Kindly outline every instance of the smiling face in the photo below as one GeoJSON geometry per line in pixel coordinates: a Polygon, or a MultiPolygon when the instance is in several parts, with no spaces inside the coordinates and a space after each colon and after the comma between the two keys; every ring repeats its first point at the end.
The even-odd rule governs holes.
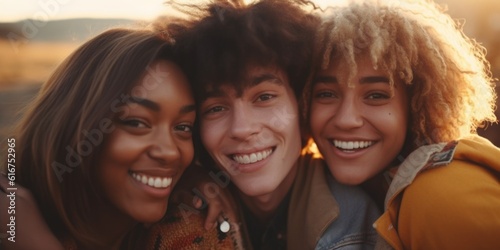
{"type": "Polygon", "coordinates": [[[133,89],[128,101],[124,102],[115,118],[114,129],[108,137],[97,168],[97,175],[105,196],[111,204],[111,210],[130,218],[135,221],[148,223],[155,222],[162,218],[166,211],[168,198],[175,184],[185,169],[193,159],[194,152],[192,140],[192,128],[195,118],[195,106],[186,78],[176,65],[168,61],[160,60],[152,63],[147,73],[133,89]]]}
{"type": "Polygon", "coordinates": [[[298,106],[293,91],[290,87],[286,76],[282,71],[265,68],[255,68],[249,72],[250,86],[244,89],[241,95],[238,95],[234,88],[225,84],[220,90],[208,93],[208,98],[201,103],[200,112],[201,135],[203,144],[209,153],[219,166],[229,173],[231,179],[244,195],[252,197],[264,196],[276,192],[287,192],[294,178],[293,167],[300,154],[301,142],[299,126],[298,106]]]}
{"type": "Polygon", "coordinates": [[[317,72],[312,91],[312,96],[310,110],[310,125],[312,134],[317,145],[327,163],[332,174],[339,182],[355,185],[360,184],[369,179],[388,167],[402,149],[407,131],[409,105],[405,86],[396,80],[395,87],[391,89],[388,76],[379,70],[375,70],[369,58],[363,57],[357,60],[358,72],[352,80],[352,87],[348,86],[347,80],[349,67],[344,63],[333,63],[327,69],[317,72]]]}

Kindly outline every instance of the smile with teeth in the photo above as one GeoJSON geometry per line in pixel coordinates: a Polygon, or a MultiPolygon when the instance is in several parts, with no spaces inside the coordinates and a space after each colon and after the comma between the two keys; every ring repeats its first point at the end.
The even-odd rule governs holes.
{"type": "Polygon", "coordinates": [[[157,177],[147,176],[145,175],[132,172],[131,175],[134,178],[138,181],[146,185],[156,188],[166,188],[170,186],[172,182],[172,178],[170,177],[157,177]]]}
{"type": "Polygon", "coordinates": [[[249,154],[242,154],[234,155],[233,154],[232,159],[240,164],[249,164],[253,163],[266,159],[273,151],[272,149],[269,149],[258,152],[249,154]]]}
{"type": "Polygon", "coordinates": [[[369,147],[373,144],[373,141],[345,141],[333,140],[333,142],[334,146],[342,150],[348,150],[363,149],[369,147]]]}

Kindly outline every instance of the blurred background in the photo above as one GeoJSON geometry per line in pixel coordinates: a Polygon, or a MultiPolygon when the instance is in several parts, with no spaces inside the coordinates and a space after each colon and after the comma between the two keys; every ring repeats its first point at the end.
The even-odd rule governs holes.
{"type": "MultiPolygon", "coordinates": [[[[123,26],[147,23],[160,15],[169,14],[175,11],[167,7],[164,0],[109,0],[105,1],[89,0],[13,0],[0,0],[0,148],[4,148],[7,138],[11,135],[10,128],[20,116],[19,110],[27,104],[38,91],[41,84],[46,80],[57,65],[79,45],[84,41],[106,29],[115,26],[123,26]]],[[[469,36],[474,38],[487,49],[487,57],[491,64],[494,78],[500,78],[500,0],[435,0],[442,5],[446,5],[451,16],[464,22],[464,32],[469,36]]],[[[496,145],[500,147],[500,125],[495,124],[480,130],[479,133],[493,141],[496,145]]],[[[314,0],[321,6],[326,6],[328,1],[314,0]]],[[[497,79],[497,93],[500,93],[500,84],[497,79]]],[[[497,109],[497,117],[500,117],[500,113],[497,109]]],[[[0,159],[5,157],[2,152],[0,159]]]]}

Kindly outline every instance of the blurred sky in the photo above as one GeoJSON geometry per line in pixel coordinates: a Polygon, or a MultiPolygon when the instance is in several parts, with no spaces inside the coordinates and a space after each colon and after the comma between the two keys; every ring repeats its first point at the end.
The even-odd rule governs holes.
{"type": "MultiPolygon", "coordinates": [[[[168,13],[169,10],[165,4],[168,0],[0,0],[0,22],[13,22],[29,18],[46,21],[60,19],[84,17],[107,18],[124,18],[150,20],[161,14],[168,13]]],[[[500,0],[435,0],[439,3],[445,3],[449,4],[450,10],[456,10],[474,8],[480,8],[481,5],[496,5],[500,7],[500,0]]],[[[325,6],[327,1],[345,1],[343,0],[312,0],[322,6],[325,6]]],[[[203,2],[203,0],[197,0],[195,1],[184,1],[187,2],[203,2]]]]}
{"type": "MultiPolygon", "coordinates": [[[[0,22],[13,22],[28,18],[47,21],[52,20],[83,17],[106,18],[124,18],[150,20],[161,14],[168,13],[170,9],[164,4],[168,0],[0,0],[0,22]]],[[[435,0],[439,3],[448,3],[450,11],[457,10],[478,9],[482,6],[497,6],[499,11],[498,15],[500,16],[500,0],[435,0]]],[[[343,0],[312,0],[322,6],[327,5],[324,3],[335,1],[345,1],[343,0]]],[[[204,2],[201,0],[187,1],[185,2],[204,2]]],[[[500,18],[498,22],[500,26],[500,18]]]]}
{"type": "Polygon", "coordinates": [[[98,18],[124,18],[150,20],[159,15],[168,12],[167,8],[164,4],[165,0],[73,0],[0,0],[0,22],[13,22],[28,18],[46,20],[53,20],[71,18],[89,17],[98,18]]]}

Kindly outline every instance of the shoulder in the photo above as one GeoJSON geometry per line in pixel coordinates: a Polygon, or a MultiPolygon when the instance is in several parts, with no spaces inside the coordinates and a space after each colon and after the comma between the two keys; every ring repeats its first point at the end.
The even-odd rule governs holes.
{"type": "MultiPolygon", "coordinates": [[[[404,192],[403,201],[411,203],[414,206],[431,206],[433,210],[437,210],[436,205],[444,206],[454,204],[458,201],[464,201],[471,200],[471,203],[477,203],[485,199],[478,199],[478,197],[488,198],[488,193],[493,194],[498,194],[500,190],[499,180],[500,176],[500,151],[495,154],[497,148],[478,137],[460,140],[450,158],[453,158],[445,165],[430,168],[419,173],[404,192]]],[[[499,195],[492,200],[500,199],[499,195]]],[[[468,203],[462,205],[465,206],[470,204],[468,203]]]]}
{"type": "Polygon", "coordinates": [[[500,239],[497,234],[500,229],[500,193],[499,174],[493,169],[468,160],[455,159],[450,164],[424,171],[417,176],[411,185],[406,188],[402,197],[398,223],[398,231],[405,247],[416,248],[440,248],[454,246],[461,247],[470,246],[474,248],[480,246],[490,247],[494,244],[500,244],[500,239]]]}
{"type": "Polygon", "coordinates": [[[476,203],[482,201],[478,197],[500,198],[500,194],[499,175],[487,167],[466,161],[456,160],[447,165],[424,171],[415,178],[412,184],[407,187],[404,193],[402,201],[409,203],[413,206],[416,206],[424,208],[428,206],[434,210],[438,209],[438,204],[439,207],[452,205],[457,206],[456,202],[470,200],[476,203]],[[497,197],[488,197],[492,193],[499,194],[497,197]]]}

